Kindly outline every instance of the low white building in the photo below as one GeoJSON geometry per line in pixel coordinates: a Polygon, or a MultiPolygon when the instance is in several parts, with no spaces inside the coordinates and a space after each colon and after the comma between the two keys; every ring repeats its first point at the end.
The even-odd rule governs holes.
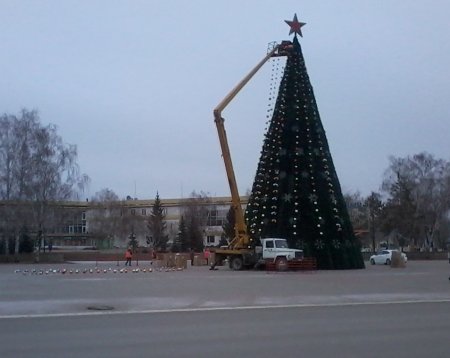
{"type": "MultiPolygon", "coordinates": [[[[53,247],[73,247],[120,248],[128,246],[130,235],[134,235],[140,247],[148,247],[152,241],[147,226],[147,222],[156,200],[135,200],[131,199],[113,203],[77,202],[70,205],[71,214],[67,218],[64,223],[48,230],[47,241],[52,242],[53,247]]],[[[196,200],[194,205],[200,208],[202,228],[204,246],[218,246],[223,233],[223,226],[227,219],[227,215],[231,205],[231,197],[213,197],[206,200],[196,200]]],[[[165,212],[166,232],[169,237],[169,243],[173,242],[179,231],[179,222],[187,207],[192,204],[192,199],[161,199],[160,200],[165,212]]],[[[248,199],[243,196],[242,201],[244,210],[248,199]]],[[[61,209],[68,210],[69,206],[65,204],[61,209]]]]}

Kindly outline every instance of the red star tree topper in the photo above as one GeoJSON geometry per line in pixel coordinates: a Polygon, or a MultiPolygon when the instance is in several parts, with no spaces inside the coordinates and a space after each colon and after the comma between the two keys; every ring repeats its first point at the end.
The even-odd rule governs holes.
{"type": "Polygon", "coordinates": [[[293,33],[298,34],[302,37],[301,27],[305,25],[307,23],[300,22],[298,21],[297,16],[295,13],[292,21],[286,20],[284,21],[290,26],[290,30],[289,35],[290,35],[293,33]]]}

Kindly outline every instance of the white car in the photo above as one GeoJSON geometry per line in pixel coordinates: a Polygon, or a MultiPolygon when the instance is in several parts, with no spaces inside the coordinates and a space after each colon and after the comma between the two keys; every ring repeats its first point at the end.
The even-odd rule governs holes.
{"type": "MultiPolygon", "coordinates": [[[[371,256],[370,259],[370,263],[373,265],[377,264],[381,264],[390,265],[392,260],[392,252],[400,252],[397,250],[384,250],[380,251],[376,254],[371,256]]],[[[401,252],[401,256],[405,263],[407,262],[407,257],[405,253],[401,252]]]]}

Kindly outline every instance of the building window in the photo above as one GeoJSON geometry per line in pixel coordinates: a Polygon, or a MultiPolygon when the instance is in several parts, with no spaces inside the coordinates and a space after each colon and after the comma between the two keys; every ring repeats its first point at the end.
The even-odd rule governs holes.
{"type": "Polygon", "coordinates": [[[215,236],[207,236],[207,242],[208,246],[210,244],[215,244],[215,236]]]}
{"type": "Polygon", "coordinates": [[[142,212],[142,216],[146,216],[146,209],[142,209],[141,214],[142,212]]]}
{"type": "Polygon", "coordinates": [[[215,209],[210,209],[212,210],[208,210],[207,217],[207,226],[221,226],[224,224],[226,217],[226,211],[219,210],[215,209]]]}
{"type": "Polygon", "coordinates": [[[135,209],[131,209],[131,215],[135,215],[135,209]]]}

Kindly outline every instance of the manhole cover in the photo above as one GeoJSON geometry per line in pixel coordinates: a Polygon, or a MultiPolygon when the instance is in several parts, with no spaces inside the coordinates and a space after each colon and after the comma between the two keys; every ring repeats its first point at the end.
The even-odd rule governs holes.
{"type": "Polygon", "coordinates": [[[90,310],[102,311],[113,310],[114,308],[115,307],[104,305],[96,305],[94,306],[88,306],[87,309],[90,310]]]}

